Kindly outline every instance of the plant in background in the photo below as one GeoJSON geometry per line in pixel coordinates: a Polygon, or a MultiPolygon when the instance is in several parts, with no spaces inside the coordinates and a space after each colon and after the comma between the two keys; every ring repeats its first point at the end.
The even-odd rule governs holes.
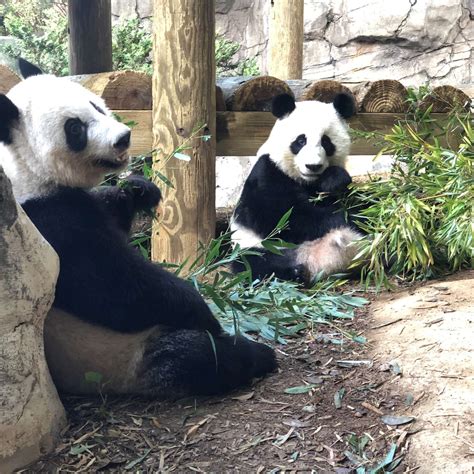
{"type": "Polygon", "coordinates": [[[31,0],[27,2],[20,0],[11,0],[5,7],[4,27],[6,34],[16,37],[19,41],[18,45],[8,45],[3,48],[3,52],[12,57],[21,56],[39,66],[45,71],[61,76],[68,74],[68,49],[67,16],[63,1],[52,4],[45,0],[31,0]]]}
{"type": "Polygon", "coordinates": [[[113,62],[114,70],[126,70],[126,69],[144,72],[148,74],[152,74],[152,36],[142,25],[138,17],[123,19],[114,25],[112,29],[113,53],[113,62]]]}
{"type": "MultiPolygon", "coordinates": [[[[46,72],[61,76],[68,74],[68,45],[67,22],[67,5],[65,1],[39,0],[11,0],[5,5],[1,5],[0,13],[4,16],[3,33],[18,38],[18,44],[14,46],[9,45],[2,48],[3,52],[12,57],[21,56],[37,65],[46,72]]],[[[135,16],[122,19],[112,26],[113,70],[134,70],[144,72],[148,74],[152,74],[152,35],[143,26],[139,18],[135,16]]],[[[249,58],[238,60],[234,58],[240,48],[239,44],[217,35],[215,47],[216,57],[216,71],[218,75],[258,75],[259,73],[255,58],[249,58]]]]}
{"type": "Polygon", "coordinates": [[[221,35],[217,35],[215,42],[216,70],[216,76],[256,76],[260,74],[260,72],[256,62],[256,58],[246,58],[242,60],[235,60],[235,56],[241,48],[241,45],[233,41],[227,39],[221,35]]]}
{"type": "Polygon", "coordinates": [[[427,278],[471,266],[473,262],[474,150],[474,135],[471,113],[454,111],[443,124],[435,122],[429,110],[423,112],[416,108],[411,117],[394,126],[391,133],[383,137],[385,147],[379,154],[393,154],[393,165],[389,178],[374,178],[364,183],[355,184],[346,205],[356,209],[359,225],[370,236],[362,241],[362,248],[357,258],[362,267],[362,279],[366,284],[387,285],[389,275],[395,275],[403,279],[414,279],[427,278]]]}

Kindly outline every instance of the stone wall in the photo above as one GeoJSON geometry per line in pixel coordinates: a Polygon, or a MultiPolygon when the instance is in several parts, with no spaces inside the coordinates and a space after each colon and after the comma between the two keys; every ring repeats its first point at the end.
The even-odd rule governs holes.
{"type": "MultiPolygon", "coordinates": [[[[375,0],[305,0],[304,77],[310,79],[334,79],[350,82],[354,82],[390,78],[398,79],[408,85],[422,84],[429,81],[432,85],[443,83],[466,84],[474,82],[473,74],[474,22],[474,0],[403,0],[397,1],[375,0]]],[[[271,0],[217,0],[216,15],[217,31],[242,45],[240,53],[241,57],[257,56],[261,71],[265,72],[266,65],[265,56],[268,38],[268,11],[271,0]]],[[[114,16],[139,14],[137,15],[149,23],[152,9],[152,0],[112,0],[114,16]]]]}

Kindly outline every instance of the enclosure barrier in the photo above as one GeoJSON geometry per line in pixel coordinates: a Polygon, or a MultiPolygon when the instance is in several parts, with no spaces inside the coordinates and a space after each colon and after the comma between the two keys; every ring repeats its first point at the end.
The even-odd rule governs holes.
{"type": "MultiPolygon", "coordinates": [[[[290,93],[297,100],[318,100],[330,103],[338,92],[344,92],[352,95],[356,101],[358,112],[349,122],[353,129],[389,133],[394,124],[408,111],[407,90],[400,82],[393,80],[379,80],[374,82],[351,84],[330,80],[313,81],[307,80],[293,80],[283,81],[271,76],[254,77],[227,77],[218,79],[216,89],[216,122],[217,155],[228,156],[253,156],[266,139],[276,119],[270,114],[272,98],[277,94],[290,93]]],[[[149,75],[133,71],[120,71],[92,75],[68,76],[103,98],[109,107],[124,121],[134,121],[131,155],[149,154],[153,148],[152,123],[152,81],[149,75]]],[[[443,85],[436,88],[417,105],[422,111],[432,105],[432,117],[437,121],[442,121],[447,113],[455,106],[469,108],[470,97],[460,89],[449,85],[443,85]]],[[[377,153],[381,146],[373,140],[356,139],[351,146],[351,155],[368,155],[377,153]]],[[[21,79],[6,66],[0,66],[0,92],[5,93],[21,79]]]]}

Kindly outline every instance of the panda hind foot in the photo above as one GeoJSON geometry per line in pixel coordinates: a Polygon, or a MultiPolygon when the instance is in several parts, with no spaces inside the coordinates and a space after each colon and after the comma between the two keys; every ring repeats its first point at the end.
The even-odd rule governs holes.
{"type": "Polygon", "coordinates": [[[174,399],[192,396],[221,394],[250,383],[253,378],[261,377],[276,370],[277,364],[273,349],[266,345],[252,341],[242,336],[221,335],[213,337],[207,332],[195,330],[177,330],[149,340],[143,358],[143,369],[140,377],[144,382],[144,395],[161,398],[174,399]]]}

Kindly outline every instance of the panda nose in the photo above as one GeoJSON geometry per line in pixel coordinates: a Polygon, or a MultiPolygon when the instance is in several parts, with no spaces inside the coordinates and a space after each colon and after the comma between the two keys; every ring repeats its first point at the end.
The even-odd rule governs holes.
{"type": "Polygon", "coordinates": [[[131,132],[130,130],[120,136],[118,140],[113,144],[113,147],[120,151],[124,151],[129,148],[130,144],[131,132]]]}
{"type": "Polygon", "coordinates": [[[323,165],[315,165],[305,164],[306,168],[312,172],[316,172],[320,171],[323,165]]]}

